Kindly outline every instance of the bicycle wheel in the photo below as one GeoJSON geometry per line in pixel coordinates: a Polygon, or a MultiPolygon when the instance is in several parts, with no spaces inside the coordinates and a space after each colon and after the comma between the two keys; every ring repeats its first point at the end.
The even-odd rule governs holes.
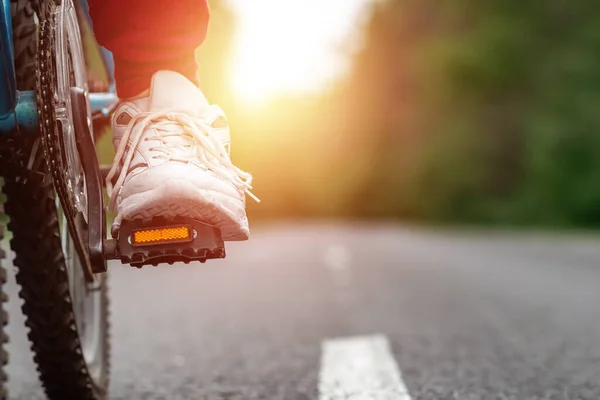
{"type": "MultiPolygon", "coordinates": [[[[27,47],[39,42],[38,59],[34,59],[35,71],[33,83],[38,93],[38,109],[40,113],[41,133],[50,133],[60,140],[52,145],[61,149],[60,160],[55,160],[53,154],[48,153],[40,137],[13,135],[10,141],[10,155],[2,158],[10,162],[10,168],[3,168],[7,200],[5,210],[10,218],[9,227],[13,235],[11,245],[16,254],[14,265],[18,268],[17,281],[22,287],[20,294],[34,356],[43,386],[49,399],[105,399],[107,394],[109,367],[109,332],[107,283],[105,274],[96,275],[93,283],[86,282],[68,219],[84,218],[87,202],[84,179],[74,140],[70,100],[64,96],[70,86],[76,86],[86,89],[85,70],[74,5],[70,0],[38,2],[22,0],[15,2],[13,20],[35,24],[35,18],[27,11],[33,9],[41,16],[39,29],[22,29],[23,35],[14,35],[15,49],[27,47]],[[55,161],[63,163],[60,177],[69,188],[68,196],[58,197],[56,175],[51,169],[55,161]]],[[[18,83],[18,89],[31,89],[31,75],[25,75],[26,79],[18,83]]],[[[28,69],[31,64],[30,57],[21,57],[28,69]]]]}

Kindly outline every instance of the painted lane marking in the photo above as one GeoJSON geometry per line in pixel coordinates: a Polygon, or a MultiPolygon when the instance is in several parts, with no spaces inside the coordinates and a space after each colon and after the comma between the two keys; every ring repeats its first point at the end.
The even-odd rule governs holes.
{"type": "Polygon", "coordinates": [[[337,244],[335,245],[331,245],[326,248],[323,254],[323,262],[325,266],[329,271],[333,283],[336,287],[343,288],[348,287],[352,281],[351,270],[350,268],[352,260],[352,255],[348,247],[344,245],[337,244]]]}
{"type": "Polygon", "coordinates": [[[322,345],[322,352],[319,388],[319,400],[412,400],[401,377],[400,371],[391,353],[389,343],[386,337],[382,335],[373,335],[327,340],[322,345]]]}
{"type": "Polygon", "coordinates": [[[350,265],[352,257],[350,251],[347,246],[341,245],[329,245],[323,255],[323,260],[326,266],[330,269],[335,271],[339,271],[347,269],[350,265]]]}

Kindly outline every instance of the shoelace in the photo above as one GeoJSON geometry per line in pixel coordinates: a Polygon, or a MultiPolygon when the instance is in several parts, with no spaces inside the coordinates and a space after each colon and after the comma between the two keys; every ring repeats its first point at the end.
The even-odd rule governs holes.
{"type": "Polygon", "coordinates": [[[111,169],[106,179],[107,191],[110,198],[109,209],[115,210],[116,200],[124,182],[136,149],[146,128],[151,126],[158,134],[147,140],[160,140],[164,147],[155,150],[165,153],[165,158],[189,161],[194,158],[199,159],[206,168],[232,184],[239,190],[258,202],[261,202],[251,191],[252,176],[237,167],[232,163],[224,146],[212,133],[212,127],[204,121],[179,112],[171,111],[160,111],[156,112],[145,112],[139,113],[132,118],[122,137],[111,169]],[[175,158],[170,154],[169,149],[180,148],[185,145],[169,142],[169,136],[189,136],[195,144],[196,154],[182,154],[175,158]],[[182,132],[174,133],[165,127],[176,123],[183,128],[182,132]],[[112,181],[118,170],[121,159],[123,159],[120,175],[113,187],[112,181]],[[135,135],[131,135],[138,120],[142,120],[135,135]],[[130,138],[131,144],[127,149],[130,138]]]}

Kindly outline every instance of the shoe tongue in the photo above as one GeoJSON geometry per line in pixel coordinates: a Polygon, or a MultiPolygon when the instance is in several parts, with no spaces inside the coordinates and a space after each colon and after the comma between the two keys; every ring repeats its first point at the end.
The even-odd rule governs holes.
{"type": "Polygon", "coordinates": [[[154,74],[151,85],[148,110],[152,112],[156,111],[171,110],[185,113],[191,116],[199,117],[209,104],[202,91],[189,80],[181,74],[171,71],[159,71],[154,74]]]}

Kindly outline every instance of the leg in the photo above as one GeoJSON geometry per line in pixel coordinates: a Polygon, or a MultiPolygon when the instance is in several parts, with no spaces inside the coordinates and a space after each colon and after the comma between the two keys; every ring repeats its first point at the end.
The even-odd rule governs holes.
{"type": "Polygon", "coordinates": [[[203,42],[206,35],[209,17],[209,9],[207,0],[88,0],[95,35],[99,43],[111,51],[115,61],[115,76],[118,94],[122,98],[131,98],[140,95],[150,88],[151,79],[154,73],[160,70],[175,71],[196,82],[196,72],[195,49],[203,42]]]}
{"type": "Polygon", "coordinates": [[[220,108],[209,103],[196,83],[195,49],[205,38],[209,15],[207,0],[88,0],[97,41],[113,52],[118,94],[124,100],[115,110],[112,120],[112,128],[116,157],[107,179],[107,188],[110,198],[110,209],[118,211],[110,231],[117,239],[122,222],[135,224],[148,223],[157,220],[193,220],[220,229],[223,240],[246,240],[250,234],[245,209],[245,194],[251,195],[251,176],[234,165],[230,159],[230,136],[226,117],[220,108]]]}

